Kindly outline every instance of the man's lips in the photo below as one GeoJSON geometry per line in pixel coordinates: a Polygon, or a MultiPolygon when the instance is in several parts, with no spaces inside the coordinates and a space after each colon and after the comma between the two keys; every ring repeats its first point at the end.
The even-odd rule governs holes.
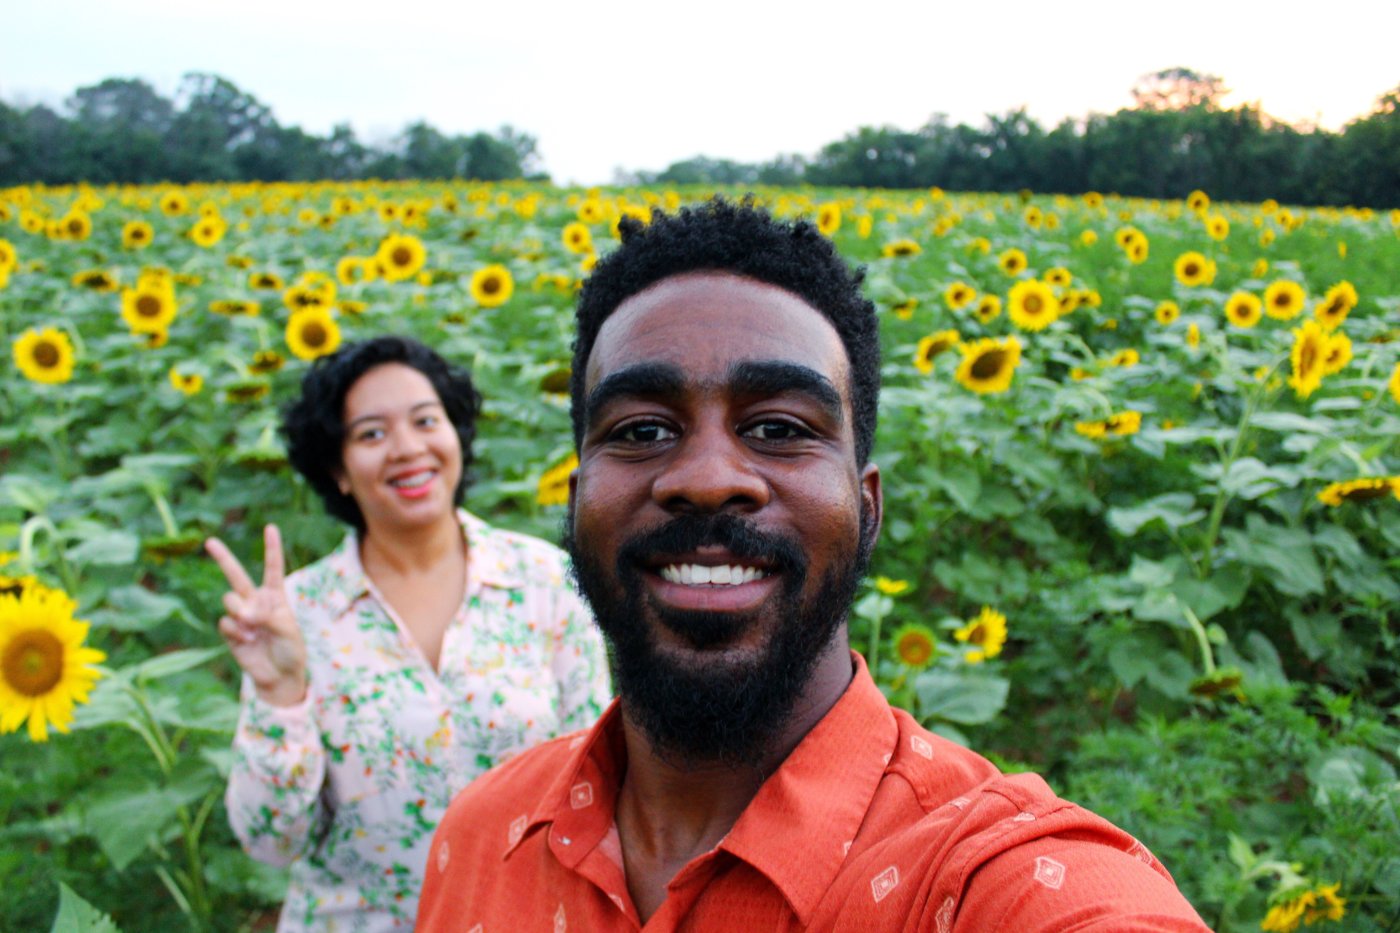
{"type": "Polygon", "coordinates": [[[779,585],[778,573],[768,562],[734,555],[729,551],[703,549],[692,554],[669,556],[651,561],[646,576],[649,587],[658,601],[672,608],[696,611],[741,611],[754,608],[773,593],[779,585]]]}

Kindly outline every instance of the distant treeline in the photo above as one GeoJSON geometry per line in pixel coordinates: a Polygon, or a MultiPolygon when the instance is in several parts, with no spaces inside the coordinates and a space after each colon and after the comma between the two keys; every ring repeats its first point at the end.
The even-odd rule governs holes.
{"type": "Polygon", "coordinates": [[[507,126],[495,133],[447,136],[422,121],[409,126],[386,146],[376,147],[360,142],[348,124],[338,125],[324,138],[278,123],[267,106],[226,79],[212,74],[186,74],[173,100],[165,98],[142,80],[113,78],[78,90],[64,103],[64,114],[42,104],[19,110],[0,101],[0,186],[37,182],[60,184],[79,182],[114,183],[329,179],[470,178],[489,181],[530,176],[537,168],[536,140],[507,126]]]}
{"type": "Polygon", "coordinates": [[[1022,110],[988,118],[984,126],[951,125],[940,115],[915,132],[889,127],[863,127],[824,147],[815,157],[785,156],[758,165],[701,157],[675,163],[659,173],[639,172],[618,180],[647,184],[799,184],[893,188],[942,187],[949,190],[1054,192],[1072,194],[1094,191],[1153,198],[1181,197],[1199,187],[1218,200],[1258,201],[1270,198],[1292,204],[1400,207],[1400,86],[1379,98],[1372,113],[1349,124],[1339,134],[1277,122],[1255,107],[1224,109],[1218,103],[1225,91],[1219,78],[1177,68],[1145,76],[1133,90],[1134,106],[1112,114],[1065,121],[1048,131],[1022,110]]]}
{"type": "MultiPolygon", "coordinates": [[[[758,165],[702,156],[673,164],[661,172],[619,172],[620,184],[807,185],[1078,193],[1092,190],[1144,197],[1180,197],[1199,187],[1218,200],[1258,201],[1267,198],[1298,204],[1400,207],[1400,86],[1380,97],[1371,113],[1334,132],[1285,124],[1252,106],[1224,109],[1222,79],[1175,67],[1146,76],[1133,88],[1133,107],[1061,123],[1048,131],[1022,110],[989,116],[983,126],[952,125],[940,114],[913,132],[891,127],[861,127],[810,157],[789,154],[758,165]]],[[[225,78],[197,72],[186,76],[172,101],[138,79],[111,79],[77,90],[59,112],[42,104],[22,109],[0,103],[0,185],[31,183],[356,179],[541,178],[535,138],[506,126],[494,134],[446,135],[420,120],[378,148],[359,141],[347,123],[323,137],[277,123],[269,108],[225,78]]]]}

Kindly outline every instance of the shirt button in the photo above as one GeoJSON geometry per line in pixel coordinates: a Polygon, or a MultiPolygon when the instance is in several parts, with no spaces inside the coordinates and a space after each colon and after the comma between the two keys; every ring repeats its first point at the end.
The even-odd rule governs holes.
{"type": "Polygon", "coordinates": [[[571,839],[568,837],[560,837],[562,844],[567,845],[571,845],[571,839]]]}

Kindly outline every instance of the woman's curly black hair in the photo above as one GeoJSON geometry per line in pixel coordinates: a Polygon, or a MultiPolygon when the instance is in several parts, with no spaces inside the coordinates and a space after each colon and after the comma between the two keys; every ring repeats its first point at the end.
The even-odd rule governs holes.
{"type": "Polygon", "coordinates": [[[880,384],[880,352],[875,307],[860,291],[864,270],[852,270],[815,226],[805,221],[790,223],[777,221],[747,198],[737,203],[717,197],[703,204],[681,209],[676,215],[655,214],[649,225],[625,216],[618,224],[622,245],[598,263],[581,292],[576,312],[577,335],[574,344],[570,385],[572,425],[576,447],[582,442],[585,369],[601,326],[622,302],[660,280],[687,272],[710,271],[726,272],[774,285],[797,295],[832,322],[845,348],[851,367],[851,396],[857,461],[862,466],[869,460],[875,432],[880,384]]]}
{"type": "Polygon", "coordinates": [[[463,472],[454,494],[454,502],[460,506],[472,478],[467,469],[471,462],[476,419],[481,409],[481,398],[466,370],[453,366],[426,345],[407,337],[389,335],[347,344],[334,353],[317,359],[303,378],[300,397],[284,410],[282,428],[290,462],[321,497],[329,513],[365,533],[365,518],[353,497],[340,491],[335,476],[342,466],[342,446],[344,438],[343,410],[346,395],[355,382],[374,367],[391,363],[404,364],[422,373],[433,386],[460,440],[463,472]]]}

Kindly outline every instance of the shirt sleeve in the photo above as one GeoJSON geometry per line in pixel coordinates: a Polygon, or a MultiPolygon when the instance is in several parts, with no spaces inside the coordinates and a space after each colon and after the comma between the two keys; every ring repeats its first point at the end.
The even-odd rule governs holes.
{"type": "Polygon", "coordinates": [[[609,670],[604,642],[586,606],[571,586],[561,582],[556,591],[556,605],[553,617],[557,622],[551,667],[560,695],[560,733],[567,733],[589,726],[600,717],[612,694],[609,670]]]}
{"type": "Polygon", "coordinates": [[[231,828],[251,857],[273,865],[287,866],[306,850],[323,815],[320,794],[325,775],[325,757],[309,697],[296,706],[278,707],[259,700],[249,679],[244,677],[241,714],[233,744],[234,760],[225,797],[231,828]]]}
{"type": "Polygon", "coordinates": [[[1139,843],[1134,853],[1082,838],[1052,836],[1036,839],[1006,851],[983,864],[972,878],[957,913],[959,929],[1001,929],[1039,933],[1137,931],[1144,933],[1198,933],[1209,930],[1163,869],[1139,843]]]}

